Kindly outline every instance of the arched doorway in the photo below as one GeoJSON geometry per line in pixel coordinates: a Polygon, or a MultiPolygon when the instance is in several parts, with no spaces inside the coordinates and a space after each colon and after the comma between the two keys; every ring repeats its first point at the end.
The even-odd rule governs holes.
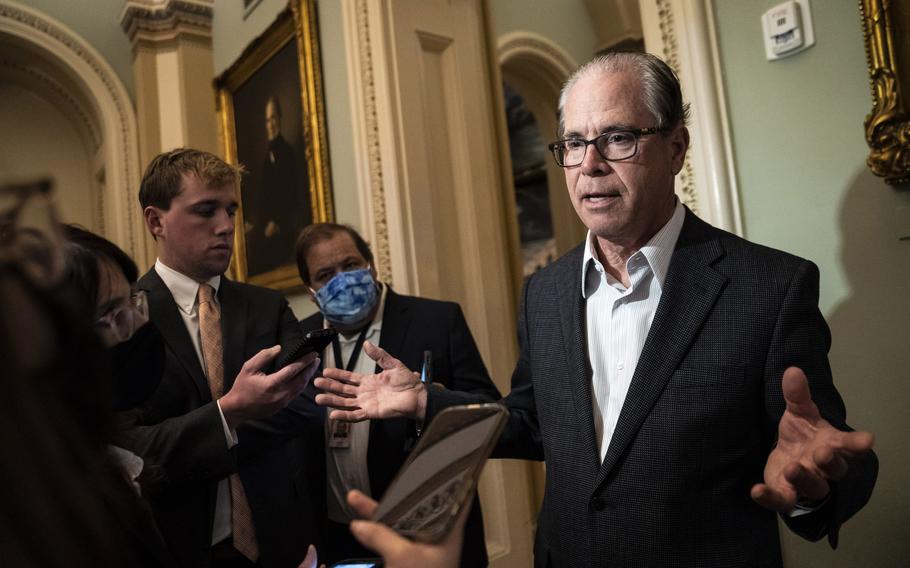
{"type": "Polygon", "coordinates": [[[3,95],[14,98],[16,104],[6,104],[2,112],[7,135],[0,145],[0,162],[6,175],[18,178],[48,176],[55,178],[63,220],[79,223],[110,238],[132,255],[141,266],[148,266],[151,258],[136,199],[139,171],[135,115],[132,103],[123,85],[105,60],[81,37],[63,24],[36,10],[9,0],[3,0],[0,4],[0,87],[3,95]]]}

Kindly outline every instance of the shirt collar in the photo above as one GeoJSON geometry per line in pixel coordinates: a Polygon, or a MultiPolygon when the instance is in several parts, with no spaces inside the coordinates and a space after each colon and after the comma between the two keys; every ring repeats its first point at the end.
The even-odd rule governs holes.
{"type": "MultiPolygon", "coordinates": [[[[677,198],[674,212],[670,219],[639,251],[646,259],[655,277],[662,289],[674,249],[682,228],[685,217],[685,208],[677,198]]],[[[586,298],[586,277],[587,271],[592,262],[599,262],[594,252],[594,234],[589,230],[586,238],[581,270],[581,278],[582,296],[586,298]]]]}
{"type": "MultiPolygon", "coordinates": [[[[156,259],[155,268],[157,273],[167,286],[180,310],[187,314],[193,313],[197,300],[199,283],[193,279],[167,266],[160,259],[156,259]]],[[[221,280],[221,275],[216,275],[205,282],[214,288],[216,302],[221,280]]]]}

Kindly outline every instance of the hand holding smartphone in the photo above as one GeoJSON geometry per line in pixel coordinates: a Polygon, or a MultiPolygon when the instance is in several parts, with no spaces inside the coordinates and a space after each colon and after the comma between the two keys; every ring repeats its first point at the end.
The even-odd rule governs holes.
{"type": "Polygon", "coordinates": [[[335,329],[327,328],[309,331],[304,338],[283,349],[275,368],[280,369],[301,358],[305,355],[311,352],[321,352],[338,335],[335,329]]]}

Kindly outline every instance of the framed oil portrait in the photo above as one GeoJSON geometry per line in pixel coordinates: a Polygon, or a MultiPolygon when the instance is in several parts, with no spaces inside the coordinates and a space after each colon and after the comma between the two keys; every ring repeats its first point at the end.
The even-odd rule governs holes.
{"type": "Polygon", "coordinates": [[[910,0],[860,0],[860,7],[873,102],[873,107],[865,120],[866,139],[870,148],[867,164],[873,173],[893,185],[910,184],[910,0]]]}
{"type": "Polygon", "coordinates": [[[246,49],[235,64],[216,80],[218,113],[226,161],[244,167],[231,273],[236,280],[286,291],[301,286],[294,258],[294,243],[302,229],[313,222],[329,221],[333,217],[318,41],[314,0],[292,0],[290,8],[282,13],[271,26],[246,49]]]}

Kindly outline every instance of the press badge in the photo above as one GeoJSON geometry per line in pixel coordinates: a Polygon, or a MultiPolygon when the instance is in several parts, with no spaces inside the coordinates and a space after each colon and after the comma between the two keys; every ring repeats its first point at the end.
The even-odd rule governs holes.
{"type": "Polygon", "coordinates": [[[352,423],[340,420],[330,420],[330,428],[329,447],[334,448],[349,448],[351,445],[351,431],[352,423]]]}

